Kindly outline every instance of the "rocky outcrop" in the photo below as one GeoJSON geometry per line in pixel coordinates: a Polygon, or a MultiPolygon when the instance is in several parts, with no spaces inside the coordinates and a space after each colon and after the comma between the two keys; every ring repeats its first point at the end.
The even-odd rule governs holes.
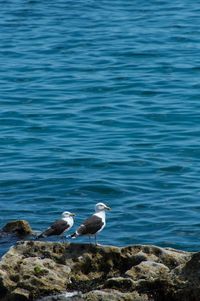
{"type": "Polygon", "coordinates": [[[0,300],[5,301],[23,301],[40,299],[44,296],[54,296],[43,299],[49,301],[57,300],[86,301],[162,301],[200,301],[200,253],[192,253],[180,251],[168,248],[162,248],[154,246],[137,245],[120,248],[109,246],[98,246],[83,244],[55,243],[36,241],[26,241],[20,242],[9,250],[3,257],[0,263],[0,300]],[[72,292],[71,296],[64,292],[72,292]]]}
{"type": "Polygon", "coordinates": [[[30,226],[28,222],[24,220],[17,220],[7,223],[1,230],[1,235],[5,234],[12,234],[20,237],[24,237],[28,235],[30,235],[34,233],[30,226]]]}

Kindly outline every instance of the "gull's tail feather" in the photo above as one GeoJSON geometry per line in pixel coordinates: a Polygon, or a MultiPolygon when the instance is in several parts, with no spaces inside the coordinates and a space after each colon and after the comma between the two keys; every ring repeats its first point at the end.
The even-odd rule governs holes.
{"type": "Polygon", "coordinates": [[[42,233],[41,233],[35,237],[35,240],[46,237],[43,231],[42,233]]]}
{"type": "Polygon", "coordinates": [[[75,232],[67,237],[74,239],[78,237],[78,236],[77,232],[75,232]]]}

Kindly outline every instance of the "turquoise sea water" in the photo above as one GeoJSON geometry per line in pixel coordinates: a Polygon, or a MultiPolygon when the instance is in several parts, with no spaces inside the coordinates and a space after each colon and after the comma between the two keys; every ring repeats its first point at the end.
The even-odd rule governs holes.
{"type": "MultiPolygon", "coordinates": [[[[187,250],[200,250],[200,244],[200,24],[199,20],[200,4],[193,1],[132,1],[126,0],[104,1],[83,0],[71,1],[66,0],[48,1],[29,0],[25,1],[10,0],[1,2],[0,35],[0,139],[0,226],[13,219],[27,219],[35,230],[43,230],[66,209],[76,213],[76,226],[93,211],[94,205],[97,201],[102,201],[113,207],[107,216],[107,226],[99,237],[99,242],[106,244],[124,245],[141,243],[175,247],[187,250]]],[[[5,248],[5,241],[0,244],[0,248],[5,248]]],[[[78,241],[88,241],[84,238],[78,241]]]]}

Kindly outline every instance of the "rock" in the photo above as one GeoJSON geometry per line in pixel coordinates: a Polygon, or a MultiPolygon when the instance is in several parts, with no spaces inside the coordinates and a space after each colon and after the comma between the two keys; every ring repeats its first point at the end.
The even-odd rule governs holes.
{"type": "Polygon", "coordinates": [[[6,233],[13,234],[22,237],[32,234],[33,234],[33,232],[28,222],[24,220],[16,220],[18,221],[13,221],[6,224],[3,228],[1,232],[6,233]]]}
{"type": "Polygon", "coordinates": [[[79,293],[71,295],[70,297],[69,294],[65,295],[65,294],[54,296],[45,297],[37,301],[112,301],[147,301],[149,300],[147,295],[141,294],[140,296],[137,292],[127,293],[122,293],[116,290],[95,290],[88,293],[83,294],[79,293]]]}
{"type": "Polygon", "coordinates": [[[136,282],[135,282],[130,278],[118,277],[114,277],[106,280],[104,286],[102,287],[106,288],[110,288],[119,290],[123,292],[132,291],[136,288],[136,282]]]}
{"type": "MultiPolygon", "coordinates": [[[[148,301],[149,299],[147,295],[143,294],[138,294],[138,292],[124,293],[120,292],[117,290],[106,290],[108,291],[103,290],[99,291],[100,290],[96,290],[92,291],[83,295],[82,296],[82,301],[125,301],[148,301]]],[[[67,300],[76,301],[81,301],[81,299],[77,300],[75,299],[75,295],[73,298],[67,300]]]]}
{"type": "Polygon", "coordinates": [[[147,260],[148,261],[144,261],[137,265],[133,267],[124,274],[130,277],[134,280],[143,279],[145,279],[149,281],[157,279],[160,279],[161,277],[165,277],[169,272],[170,271],[168,267],[161,263],[151,261],[147,260]]]}
{"type": "Polygon", "coordinates": [[[171,286],[174,291],[174,300],[177,301],[181,300],[184,301],[196,301],[200,300],[200,252],[192,254],[192,255],[189,261],[187,261],[183,264],[174,269],[171,274],[171,279],[173,279],[172,284],[171,286]]]}
{"type": "Polygon", "coordinates": [[[24,301],[35,300],[45,296],[54,295],[43,300],[100,301],[105,301],[109,300],[118,301],[199,301],[200,289],[200,253],[195,254],[171,249],[166,249],[153,246],[147,246],[139,245],[120,248],[111,246],[99,246],[84,244],[76,244],[34,241],[24,241],[11,248],[3,257],[0,263],[0,300],[5,301],[24,301]],[[69,296],[62,295],[65,292],[75,292],[79,293],[69,296]]]}

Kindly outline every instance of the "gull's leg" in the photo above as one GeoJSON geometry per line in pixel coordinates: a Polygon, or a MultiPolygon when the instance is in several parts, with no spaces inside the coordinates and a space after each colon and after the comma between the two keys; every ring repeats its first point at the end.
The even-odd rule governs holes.
{"type": "Polygon", "coordinates": [[[97,247],[97,236],[95,234],[95,244],[97,247]]]}

